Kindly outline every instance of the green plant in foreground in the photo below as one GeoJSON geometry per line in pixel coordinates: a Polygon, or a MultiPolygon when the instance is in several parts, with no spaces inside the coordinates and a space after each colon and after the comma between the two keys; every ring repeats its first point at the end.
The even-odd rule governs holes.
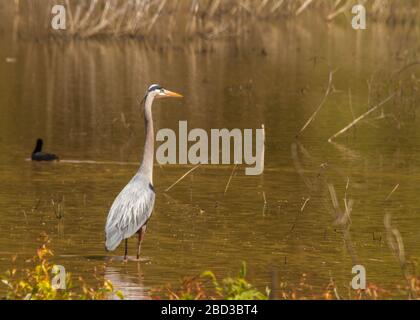
{"type": "Polygon", "coordinates": [[[412,276],[409,280],[397,285],[394,289],[385,289],[373,283],[367,283],[366,290],[352,290],[345,286],[338,287],[335,281],[332,278],[326,285],[320,286],[316,286],[309,283],[307,278],[307,274],[303,274],[297,283],[284,282],[280,282],[276,288],[272,292],[268,289],[264,292],[259,291],[246,281],[246,266],[244,262],[237,277],[228,277],[219,281],[213,272],[209,271],[205,271],[201,275],[194,277],[183,278],[180,285],[175,288],[171,285],[167,285],[163,290],[153,290],[152,295],[153,299],[186,300],[264,300],[271,298],[277,300],[361,300],[393,299],[402,299],[406,298],[411,299],[420,296],[420,278],[412,276]]]}
{"type": "Polygon", "coordinates": [[[154,296],[154,298],[159,299],[163,298],[173,300],[198,300],[202,299],[219,300],[267,300],[269,296],[269,289],[267,288],[265,293],[261,292],[250,284],[246,279],[246,265],[243,261],[241,269],[237,277],[228,277],[219,281],[212,271],[205,271],[200,276],[183,279],[179,288],[174,289],[170,286],[166,287],[163,294],[154,296]]]}
{"type": "Polygon", "coordinates": [[[1,281],[6,287],[6,299],[17,300],[100,300],[118,297],[120,300],[124,298],[121,292],[114,290],[112,283],[106,280],[100,282],[98,288],[94,288],[90,287],[84,282],[82,278],[78,278],[77,287],[73,285],[71,274],[66,273],[66,290],[59,290],[55,289],[52,284],[53,269],[54,265],[47,260],[54,255],[45,243],[37,250],[37,255],[32,258],[29,262],[33,266],[30,268],[26,268],[22,270],[18,270],[14,268],[9,270],[2,276],[0,276],[1,281]]]}
{"type": "Polygon", "coordinates": [[[269,289],[267,288],[265,293],[260,292],[249,283],[245,280],[246,274],[246,264],[247,263],[243,262],[238,276],[235,278],[229,277],[225,278],[220,282],[218,282],[216,277],[213,272],[209,271],[205,271],[201,276],[210,278],[216,292],[222,299],[231,300],[267,300],[269,296],[269,289]]]}

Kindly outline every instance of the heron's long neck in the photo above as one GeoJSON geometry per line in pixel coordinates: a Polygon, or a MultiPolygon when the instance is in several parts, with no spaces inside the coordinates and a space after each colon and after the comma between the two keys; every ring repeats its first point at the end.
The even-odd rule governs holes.
{"type": "Polygon", "coordinates": [[[148,177],[151,183],[153,183],[153,174],[154,152],[154,132],[152,114],[152,109],[153,97],[147,96],[145,103],[145,114],[144,112],[145,120],[145,129],[146,133],[145,140],[145,144],[143,154],[143,161],[139,171],[143,174],[148,177]]]}

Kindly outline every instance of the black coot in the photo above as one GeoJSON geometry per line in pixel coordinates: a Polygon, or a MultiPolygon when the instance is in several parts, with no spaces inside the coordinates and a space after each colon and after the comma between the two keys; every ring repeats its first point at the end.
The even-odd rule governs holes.
{"type": "Polygon", "coordinates": [[[32,157],[31,157],[33,161],[52,161],[59,160],[58,156],[54,154],[43,152],[42,153],[43,141],[42,139],[38,139],[36,142],[36,146],[32,154],[32,157]]]}

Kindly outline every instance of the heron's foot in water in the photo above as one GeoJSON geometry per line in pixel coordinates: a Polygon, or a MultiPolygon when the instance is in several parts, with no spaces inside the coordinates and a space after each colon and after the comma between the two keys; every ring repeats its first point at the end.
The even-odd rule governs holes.
{"type": "Polygon", "coordinates": [[[126,256],[124,256],[123,263],[126,264],[128,263],[128,257],[126,256]]]}

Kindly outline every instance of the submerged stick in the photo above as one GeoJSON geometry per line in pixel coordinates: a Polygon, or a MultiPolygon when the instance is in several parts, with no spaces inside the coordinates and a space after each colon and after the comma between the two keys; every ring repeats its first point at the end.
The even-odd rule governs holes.
{"type": "Polygon", "coordinates": [[[307,197],[309,198],[306,198],[304,203],[301,208],[301,212],[303,212],[306,207],[306,206],[311,199],[311,197],[307,197]]]}
{"type": "Polygon", "coordinates": [[[385,200],[386,201],[388,201],[397,189],[399,188],[400,184],[397,184],[390,193],[385,200]]]}
{"type": "Polygon", "coordinates": [[[296,137],[300,137],[299,136],[311,123],[315,118],[325,103],[333,88],[332,82],[334,73],[338,70],[333,70],[335,71],[330,71],[329,76],[329,80],[327,89],[323,98],[319,106],[301,129],[297,135],[296,137]]]}
{"type": "Polygon", "coordinates": [[[407,283],[407,287],[409,288],[409,299],[416,299],[416,291],[413,287],[413,283],[414,282],[410,281],[411,276],[408,268],[408,262],[406,258],[404,245],[403,240],[401,234],[398,229],[392,226],[391,221],[391,213],[386,213],[384,217],[384,224],[386,231],[388,245],[390,249],[399,262],[401,271],[403,276],[407,283]]]}
{"type": "Polygon", "coordinates": [[[300,161],[296,143],[292,143],[291,148],[291,155],[294,163],[295,169],[303,181],[307,188],[311,191],[313,190],[313,186],[309,178],[306,177],[304,173],[305,171],[300,161]]]}
{"type": "Polygon", "coordinates": [[[234,174],[237,167],[237,164],[235,164],[234,168],[233,168],[229,179],[225,188],[224,195],[226,194],[229,187],[229,186],[234,174]]]}
{"type": "Polygon", "coordinates": [[[173,187],[181,181],[187,176],[194,171],[199,167],[202,165],[200,164],[196,166],[191,169],[187,172],[175,182],[169,187],[164,191],[166,192],[170,191],[173,187]]]}
{"type": "Polygon", "coordinates": [[[398,229],[394,228],[391,223],[391,214],[387,213],[384,217],[384,224],[387,234],[387,238],[388,244],[391,250],[398,260],[400,264],[402,270],[405,275],[406,273],[406,259],[404,246],[403,242],[402,237],[398,229]]]}
{"type": "Polygon", "coordinates": [[[357,118],[351,122],[351,123],[335,134],[328,139],[328,142],[333,142],[331,141],[347,131],[359,122],[388,102],[394,97],[396,93],[393,93],[387,98],[357,118]]]}

